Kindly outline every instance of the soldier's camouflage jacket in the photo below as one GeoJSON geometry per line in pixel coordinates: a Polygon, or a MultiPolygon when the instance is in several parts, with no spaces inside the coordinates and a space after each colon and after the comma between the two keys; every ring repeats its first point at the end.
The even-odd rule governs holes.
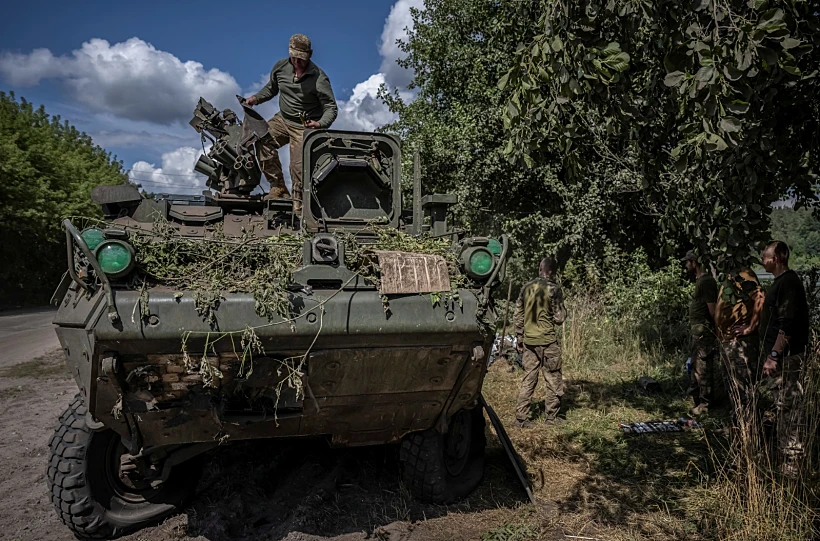
{"type": "Polygon", "coordinates": [[[524,344],[534,346],[543,346],[557,342],[557,327],[565,321],[567,313],[563,301],[563,294],[561,288],[554,282],[545,278],[539,277],[524,285],[517,300],[515,312],[513,318],[517,336],[523,336],[524,344]]]}

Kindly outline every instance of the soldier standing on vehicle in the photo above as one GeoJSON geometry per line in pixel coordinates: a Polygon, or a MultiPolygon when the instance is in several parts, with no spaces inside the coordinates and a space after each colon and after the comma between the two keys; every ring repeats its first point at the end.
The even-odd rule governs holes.
{"type": "Polygon", "coordinates": [[[276,62],[271,72],[269,82],[258,92],[246,100],[246,105],[253,106],[263,103],[279,95],[279,111],[268,122],[268,136],[257,142],[257,155],[262,169],[271,186],[268,198],[279,198],[287,195],[281,163],[278,154],[278,149],[289,143],[290,147],[290,172],[292,184],[291,192],[294,212],[298,214],[302,206],[302,149],[303,133],[305,129],[328,129],[337,117],[338,110],[329,79],[325,73],[311,61],[312,51],[310,39],[302,34],[295,34],[289,40],[289,57],[276,62]]]}
{"type": "Polygon", "coordinates": [[[772,403],[769,412],[775,415],[778,452],[783,460],[783,473],[794,476],[797,472],[798,461],[804,454],[805,423],[804,400],[805,352],[808,341],[809,329],[808,306],[804,287],[799,275],[788,268],[789,250],[783,241],[775,241],[766,246],[761,257],[765,270],[773,274],[775,278],[765,297],[761,327],[763,338],[763,351],[766,356],[762,369],[764,393],[770,395],[772,403]]]}
{"type": "Polygon", "coordinates": [[[689,413],[693,415],[708,413],[709,402],[713,399],[713,391],[717,388],[716,380],[720,372],[715,370],[716,337],[713,321],[718,290],[716,280],[703,269],[694,252],[690,250],[681,260],[688,274],[695,279],[695,289],[689,305],[689,320],[693,349],[689,393],[694,397],[694,406],[689,413]]]}
{"type": "Polygon", "coordinates": [[[530,427],[530,402],[538,381],[540,371],[543,375],[546,387],[544,416],[546,424],[554,424],[560,407],[563,390],[561,351],[557,339],[557,328],[565,321],[567,313],[564,306],[562,290],[553,279],[557,266],[556,260],[550,256],[541,260],[539,267],[539,277],[524,285],[517,300],[514,316],[518,350],[523,352],[522,361],[524,372],[516,408],[516,426],[521,429],[530,427]]]}
{"type": "Polygon", "coordinates": [[[757,363],[759,347],[758,329],[765,296],[756,274],[750,269],[745,268],[729,274],[727,282],[721,285],[715,311],[715,323],[720,345],[728,393],[733,402],[737,423],[742,419],[749,419],[751,413],[748,409],[753,393],[753,380],[752,375],[757,363]]]}

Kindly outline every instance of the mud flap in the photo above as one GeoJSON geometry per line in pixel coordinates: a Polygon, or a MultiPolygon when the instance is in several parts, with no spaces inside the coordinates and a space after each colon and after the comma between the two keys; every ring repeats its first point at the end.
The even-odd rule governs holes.
{"type": "Polygon", "coordinates": [[[531,503],[536,504],[536,501],[532,492],[530,485],[515,449],[504,428],[500,419],[494,411],[488,404],[482,395],[479,395],[479,401],[486,411],[497,435],[517,475],[519,480],[527,495],[531,503]]]}

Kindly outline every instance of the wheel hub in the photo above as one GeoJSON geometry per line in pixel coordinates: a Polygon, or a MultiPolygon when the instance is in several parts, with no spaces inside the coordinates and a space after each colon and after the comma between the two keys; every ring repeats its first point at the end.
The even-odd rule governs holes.
{"type": "Polygon", "coordinates": [[[162,483],[151,483],[151,471],[155,466],[147,463],[146,458],[132,456],[117,438],[111,440],[108,450],[108,477],[110,486],[122,499],[135,503],[146,501],[157,494],[162,488],[162,483]]]}

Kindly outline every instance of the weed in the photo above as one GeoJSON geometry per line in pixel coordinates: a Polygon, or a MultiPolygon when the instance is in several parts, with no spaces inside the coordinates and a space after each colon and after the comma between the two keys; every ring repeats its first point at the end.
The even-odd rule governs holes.
{"type": "Polygon", "coordinates": [[[17,364],[0,369],[0,377],[13,378],[56,379],[69,376],[69,372],[64,360],[60,357],[55,359],[55,355],[45,355],[26,362],[17,364]]]}
{"type": "Polygon", "coordinates": [[[528,524],[507,524],[499,528],[494,529],[481,536],[481,541],[524,541],[538,539],[539,532],[532,526],[528,524]]]}

